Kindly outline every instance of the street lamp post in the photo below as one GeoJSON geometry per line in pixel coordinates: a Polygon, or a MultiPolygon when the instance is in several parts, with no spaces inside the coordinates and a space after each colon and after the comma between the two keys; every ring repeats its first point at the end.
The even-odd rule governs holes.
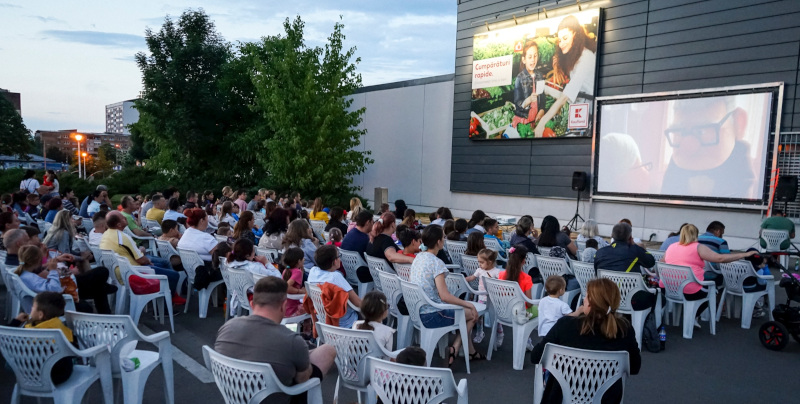
{"type": "Polygon", "coordinates": [[[85,152],[82,153],[83,161],[83,177],[85,180],[86,176],[86,168],[87,164],[86,161],[87,153],[85,152]]]}
{"type": "Polygon", "coordinates": [[[77,143],[78,147],[78,170],[79,178],[83,178],[82,173],[81,166],[82,168],[81,161],[81,153],[80,142],[83,138],[84,137],[80,134],[75,134],[75,136],[74,137],[77,143]]]}

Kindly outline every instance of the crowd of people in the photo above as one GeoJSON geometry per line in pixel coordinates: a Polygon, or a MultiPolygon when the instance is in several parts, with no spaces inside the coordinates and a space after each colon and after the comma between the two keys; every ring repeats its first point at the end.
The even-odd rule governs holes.
{"type": "MultiPolygon", "coordinates": [[[[497,221],[478,209],[468,219],[456,218],[446,206],[432,212],[425,226],[401,199],[392,212],[386,203],[376,213],[365,209],[359,197],[351,199],[349,207],[327,207],[319,197],[309,204],[297,193],[278,197],[275,191],[261,189],[250,198],[247,191],[224,187],[218,199],[213,191],[181,193],[172,187],[159,193],[122,197],[118,206],[112,206],[107,187],[100,185],[80,203],[69,188],[60,189],[55,173],[48,172],[41,184],[29,172],[21,182],[19,192],[1,196],[0,225],[5,262],[37,296],[20,321],[37,318],[33,326],[63,327],[49,320],[63,308],[56,295],[71,294],[78,311],[112,313],[106,297],[125,282],[118,271],[93,264],[99,260],[78,240],[121,255],[132,265],[149,266],[156,273],[167,277],[175,305],[185,304],[178,274],[184,270],[179,256],[164,260],[138,243],[145,237],[169,242],[173,247],[195,251],[205,264],[196,270],[193,287],[200,289],[221,278],[220,257],[230,269],[249,271],[260,278],[252,290],[251,315],[228,320],[218,332],[215,349],[225,355],[244,360],[270,363],[283,384],[291,385],[315,377],[322,378],[332,366],[337,352],[328,344],[313,348],[314,326],[306,322],[296,334],[280,324],[283,318],[313,312],[313,305],[286,298],[288,294],[306,294],[306,283],[319,285],[326,297],[325,310],[339,327],[371,330],[386,349],[392,349],[394,330],[383,323],[388,313],[387,297],[377,290],[360,296],[348,281],[340,250],[411,266],[409,281],[419,286],[431,301],[461,307],[470,335],[455,335],[448,347],[447,365],[452,367],[463,344],[467,344],[470,360],[486,359],[477,346],[484,338],[484,323],[472,301],[450,294],[445,279],[455,261],[444,248],[447,241],[466,242],[466,255],[476,256],[480,268],[466,278],[484,292],[486,278],[514,281],[529,299],[540,299],[532,294],[537,283],[546,291],[538,304],[527,304],[522,314],[526,319],[539,318],[538,337],[527,340],[532,362],[539,362],[546,342],[587,349],[629,351],[631,374],[637,374],[642,360],[630,322],[617,313],[621,295],[615,283],[601,278],[590,282],[583,301],[563,302],[561,296],[580,287],[573,275],[543,277],[538,268],[524,265],[529,252],[567,260],[593,262],[595,269],[628,272],[654,267],[657,261],[632,234],[631,222],[625,218],[613,226],[610,241],[600,237],[596,221],[589,218],[575,236],[552,216],[544,216],[538,230],[531,215],[520,216],[511,234],[503,234],[497,221]],[[256,247],[278,250],[279,259],[256,255],[256,247]],[[311,221],[325,222],[324,232],[315,232],[311,221]],[[50,223],[45,232],[41,221],[50,223]]],[[[699,280],[712,280],[723,286],[715,265],[747,258],[759,273],[767,273],[769,264],[754,251],[732,253],[723,237],[725,225],[713,220],[702,235],[694,224],[686,224],[663,242],[664,262],[690,267],[699,280]]],[[[455,324],[455,310],[422,306],[419,315],[425,328],[438,328],[455,324]]],[[[633,299],[634,310],[650,309],[663,294],[640,291],[633,299]]],[[[764,222],[763,229],[785,229],[795,236],[792,222],[778,215],[764,222]]],[[[694,281],[683,288],[687,300],[703,299],[708,291],[694,281]]],[[[355,275],[363,284],[374,281],[367,266],[355,269],[355,275]]],[[[549,381],[545,396],[559,402],[560,390],[549,381]]],[[[622,389],[611,389],[611,402],[619,401],[622,389]]],[[[502,325],[497,331],[496,345],[503,345],[502,325]]],[[[402,298],[397,310],[409,313],[402,298]]],[[[234,313],[239,300],[234,298],[229,306],[234,313]]],[[[406,357],[419,358],[413,347],[406,357]]],[[[748,285],[758,288],[760,280],[753,279],[748,285]]]]}

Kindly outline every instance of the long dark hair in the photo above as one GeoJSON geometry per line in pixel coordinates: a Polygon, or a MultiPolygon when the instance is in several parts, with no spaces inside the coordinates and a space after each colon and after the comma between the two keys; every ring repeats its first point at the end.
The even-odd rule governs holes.
{"type": "Polygon", "coordinates": [[[364,318],[364,322],[358,326],[358,329],[363,330],[375,330],[369,323],[371,321],[380,321],[381,316],[386,312],[388,305],[386,296],[381,292],[377,290],[374,290],[366,294],[361,304],[361,312],[364,318]]]}
{"type": "Polygon", "coordinates": [[[282,272],[282,276],[285,281],[289,280],[291,276],[291,269],[296,268],[302,268],[304,259],[304,253],[302,249],[295,247],[290,248],[283,254],[282,259],[278,266],[282,272]]]}
{"type": "Polygon", "coordinates": [[[557,32],[563,29],[568,29],[574,33],[572,45],[569,51],[566,55],[562,52],[560,46],[556,45],[553,59],[554,79],[557,84],[565,83],[585,48],[596,53],[596,41],[588,37],[585,30],[574,15],[569,15],[562,20],[558,26],[557,32]]]}
{"type": "Polygon", "coordinates": [[[265,234],[268,235],[278,234],[282,232],[286,232],[288,229],[288,222],[289,212],[285,209],[281,208],[277,208],[268,216],[268,220],[265,226],[265,234]]]}
{"type": "Polygon", "coordinates": [[[480,250],[486,248],[484,242],[484,234],[478,231],[476,231],[468,235],[467,242],[467,246],[466,250],[464,254],[469,255],[476,256],[480,250]]]}
{"type": "Polygon", "coordinates": [[[508,261],[505,272],[506,280],[518,282],[519,277],[523,267],[528,251],[524,246],[518,245],[514,247],[512,252],[511,250],[508,255],[508,261]]]}
{"type": "Polygon", "coordinates": [[[251,232],[250,223],[254,218],[252,211],[245,211],[240,215],[240,219],[236,224],[234,228],[234,239],[238,239],[243,238],[246,232],[251,232]]]}
{"type": "Polygon", "coordinates": [[[249,256],[253,253],[254,249],[254,245],[251,241],[247,239],[241,238],[234,243],[232,249],[231,253],[227,256],[227,262],[230,263],[236,261],[247,261],[249,256]]]}
{"type": "Polygon", "coordinates": [[[552,247],[558,245],[557,240],[557,235],[560,230],[560,226],[558,220],[554,216],[548,215],[543,218],[541,226],[541,233],[538,245],[544,247],[552,247]]]}
{"type": "Polygon", "coordinates": [[[474,211],[469,221],[468,222],[468,228],[472,228],[476,225],[480,225],[486,217],[486,214],[481,210],[477,210],[475,211],[474,211]]]}
{"type": "Polygon", "coordinates": [[[581,331],[581,335],[601,333],[606,339],[615,339],[621,336],[625,336],[628,326],[628,321],[615,313],[620,304],[621,296],[618,286],[610,280],[605,278],[598,278],[587,283],[587,298],[589,301],[590,309],[588,313],[584,313],[581,331]]]}

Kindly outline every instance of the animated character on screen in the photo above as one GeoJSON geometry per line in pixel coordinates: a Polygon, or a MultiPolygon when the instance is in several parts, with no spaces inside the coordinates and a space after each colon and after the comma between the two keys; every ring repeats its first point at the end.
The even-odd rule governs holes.
{"type": "Polygon", "coordinates": [[[554,73],[553,82],[560,85],[565,85],[563,91],[557,96],[556,100],[535,127],[535,137],[542,137],[547,123],[557,114],[566,103],[585,102],[590,103],[593,99],[595,68],[596,62],[595,53],[597,45],[594,38],[589,37],[575,16],[570,15],[564,18],[558,26],[557,37],[557,46],[553,61],[553,69],[554,73]]]}
{"type": "Polygon", "coordinates": [[[753,197],[753,188],[756,179],[749,157],[750,145],[743,140],[747,124],[747,112],[741,108],[736,107],[734,96],[678,100],[672,102],[673,116],[672,121],[664,133],[672,150],[672,156],[664,176],[662,190],[663,194],[717,197],[740,197],[746,195],[753,197]]]}
{"type": "MultiPolygon", "coordinates": [[[[524,130],[519,124],[527,125],[533,123],[544,115],[544,110],[539,108],[540,96],[543,96],[542,91],[537,92],[536,85],[537,81],[543,80],[541,74],[535,70],[537,66],[539,58],[539,49],[537,43],[533,41],[528,41],[523,48],[522,58],[520,62],[520,71],[515,80],[514,95],[515,114],[512,121],[512,126],[520,131],[524,130]]],[[[530,133],[530,125],[526,130],[530,133]]]]}

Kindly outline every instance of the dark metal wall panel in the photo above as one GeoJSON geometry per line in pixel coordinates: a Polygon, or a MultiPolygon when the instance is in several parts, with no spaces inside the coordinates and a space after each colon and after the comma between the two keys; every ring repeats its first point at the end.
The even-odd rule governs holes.
{"type": "MultiPolygon", "coordinates": [[[[607,96],[741,85],[780,81],[785,83],[784,100],[781,131],[799,131],[800,125],[800,86],[796,86],[800,78],[800,0],[611,0],[604,3],[602,32],[598,50],[597,96],[607,96]]],[[[544,17],[538,6],[551,4],[554,0],[461,0],[458,7],[458,15],[454,85],[454,112],[451,184],[452,191],[545,197],[576,197],[571,188],[571,178],[574,171],[589,171],[591,160],[591,139],[560,139],[533,141],[470,141],[466,135],[469,117],[472,64],[472,38],[476,33],[485,32],[484,20],[491,24],[507,22],[512,17],[500,15],[528,9],[526,15],[544,17]]]]}

